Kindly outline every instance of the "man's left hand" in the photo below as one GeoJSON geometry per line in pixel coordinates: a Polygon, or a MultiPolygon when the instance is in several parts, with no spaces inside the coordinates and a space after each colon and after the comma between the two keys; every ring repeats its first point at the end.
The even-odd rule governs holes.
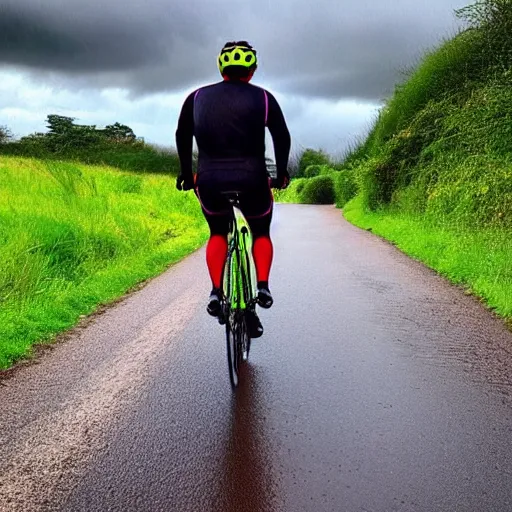
{"type": "Polygon", "coordinates": [[[180,173],[177,178],[176,181],[176,188],[181,191],[181,190],[185,191],[190,190],[194,188],[194,180],[192,176],[187,176],[180,173]]]}

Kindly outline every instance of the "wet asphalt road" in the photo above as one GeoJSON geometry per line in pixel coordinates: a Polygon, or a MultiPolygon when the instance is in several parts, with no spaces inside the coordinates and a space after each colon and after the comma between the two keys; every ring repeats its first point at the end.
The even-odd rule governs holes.
{"type": "Polygon", "coordinates": [[[77,328],[68,339],[40,357],[39,364],[22,367],[0,385],[0,511],[183,511],[340,512],[443,511],[512,512],[512,334],[480,304],[383,241],[346,223],[333,207],[279,205],[273,228],[276,252],[271,286],[276,306],[260,314],[267,334],[254,342],[243,385],[234,396],[230,389],[222,328],[203,312],[209,289],[203,251],[199,251],[120,303],[77,328]]]}

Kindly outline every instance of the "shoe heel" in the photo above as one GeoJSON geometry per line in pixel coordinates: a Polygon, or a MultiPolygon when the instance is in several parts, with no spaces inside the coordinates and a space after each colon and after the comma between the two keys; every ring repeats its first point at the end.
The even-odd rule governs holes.
{"type": "Polygon", "coordinates": [[[257,302],[260,307],[261,307],[265,309],[269,309],[273,304],[273,298],[263,294],[260,296],[258,293],[257,302]]]}

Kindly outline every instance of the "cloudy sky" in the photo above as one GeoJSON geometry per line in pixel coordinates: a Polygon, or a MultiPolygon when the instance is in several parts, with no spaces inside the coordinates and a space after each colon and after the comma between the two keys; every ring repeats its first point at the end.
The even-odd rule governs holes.
{"type": "Polygon", "coordinates": [[[173,144],[178,114],[186,94],[198,86],[217,81],[216,56],[225,41],[245,38],[258,50],[259,68],[253,82],[272,91],[280,102],[289,125],[295,147],[320,147],[334,154],[340,153],[369,127],[378,108],[425,51],[456,32],[457,24],[453,10],[473,2],[469,0],[84,0],[0,0],[0,125],[6,125],[18,136],[45,129],[45,115],[52,113],[77,117],[77,122],[102,126],[118,121],[132,127],[137,135],[149,141],[168,146],[173,144]]]}

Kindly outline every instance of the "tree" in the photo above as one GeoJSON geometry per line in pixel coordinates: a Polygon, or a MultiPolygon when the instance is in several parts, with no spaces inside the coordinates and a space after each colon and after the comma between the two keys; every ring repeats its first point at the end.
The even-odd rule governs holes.
{"type": "Polygon", "coordinates": [[[136,136],[132,129],[128,126],[117,122],[112,125],[107,125],[102,132],[109,139],[118,142],[133,142],[136,140],[136,136]]]}
{"type": "Polygon", "coordinates": [[[75,118],[63,116],[53,114],[47,115],[47,128],[49,129],[49,133],[52,134],[61,135],[69,132],[74,129],[74,124],[75,118]]]}
{"type": "Polygon", "coordinates": [[[0,126],[0,144],[4,144],[8,142],[12,139],[13,136],[11,131],[10,131],[8,127],[4,126],[0,126]]]}

